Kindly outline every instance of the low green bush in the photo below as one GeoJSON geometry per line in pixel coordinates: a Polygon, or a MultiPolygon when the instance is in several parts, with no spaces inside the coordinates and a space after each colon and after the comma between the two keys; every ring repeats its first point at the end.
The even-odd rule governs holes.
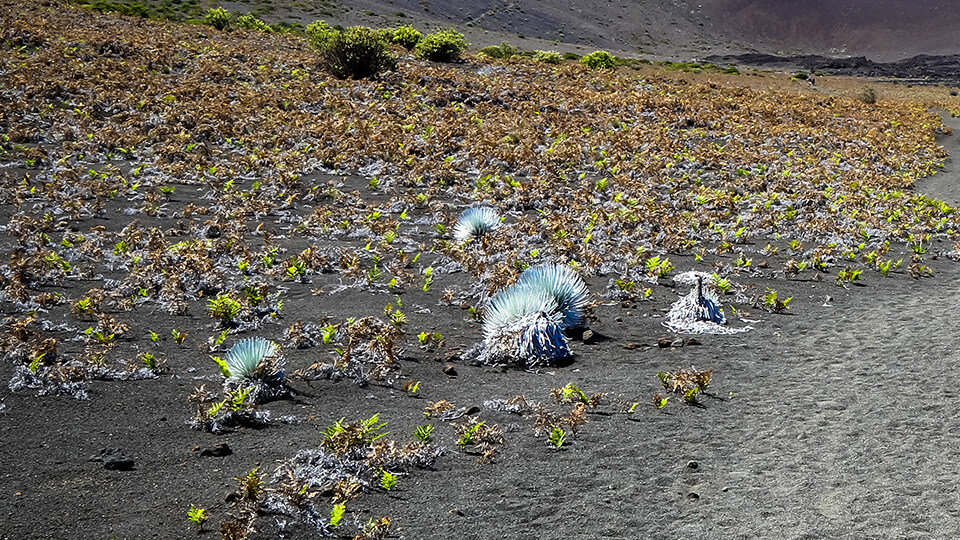
{"type": "Polygon", "coordinates": [[[308,33],[311,45],[315,47],[320,55],[324,69],[335,77],[342,79],[353,78],[358,79],[371,77],[396,67],[397,60],[389,51],[389,45],[382,32],[366,27],[351,27],[342,31],[332,30],[328,26],[326,30],[314,23],[314,33],[308,33]]]}
{"type": "Polygon", "coordinates": [[[566,60],[580,60],[581,56],[571,52],[566,52],[568,53],[564,53],[563,58],[566,60]]]}
{"type": "Polygon", "coordinates": [[[386,28],[380,29],[373,29],[374,34],[380,39],[389,45],[392,42],[394,34],[394,30],[386,28]]]}
{"type": "Polygon", "coordinates": [[[246,14],[237,17],[233,24],[237,27],[263,32],[271,32],[272,30],[270,26],[260,19],[253,15],[246,14]]]}
{"type": "Polygon", "coordinates": [[[534,56],[534,60],[541,63],[552,64],[560,64],[563,62],[563,58],[559,52],[553,51],[536,51],[534,56]]]}
{"type": "Polygon", "coordinates": [[[580,63],[592,69],[610,69],[616,67],[616,60],[614,56],[607,52],[598,50],[591,53],[585,56],[580,59],[580,63]]]}
{"type": "Polygon", "coordinates": [[[410,26],[401,26],[395,30],[392,39],[392,43],[402,46],[409,51],[414,49],[423,37],[422,33],[410,26]]]}
{"type": "Polygon", "coordinates": [[[327,47],[330,41],[338,31],[332,28],[323,20],[318,20],[306,27],[305,32],[310,46],[316,50],[321,51],[327,47]]]}
{"type": "Polygon", "coordinates": [[[463,35],[453,30],[443,30],[425,36],[416,46],[416,55],[421,58],[432,61],[439,62],[454,62],[459,61],[468,44],[463,35]]]}
{"type": "Polygon", "coordinates": [[[230,15],[228,11],[221,7],[209,9],[204,18],[205,23],[219,30],[225,30],[229,27],[230,21],[230,15]]]}
{"type": "Polygon", "coordinates": [[[510,58],[517,54],[517,49],[506,42],[502,42],[500,46],[491,46],[481,49],[480,53],[492,58],[502,59],[506,58],[510,58]]]}

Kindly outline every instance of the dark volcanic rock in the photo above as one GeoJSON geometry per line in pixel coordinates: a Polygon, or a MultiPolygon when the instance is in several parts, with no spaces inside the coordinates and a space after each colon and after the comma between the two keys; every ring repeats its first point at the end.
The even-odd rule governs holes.
{"type": "Polygon", "coordinates": [[[135,459],[125,456],[121,449],[105,448],[95,455],[90,457],[88,461],[95,462],[101,462],[106,470],[126,471],[133,470],[135,466],[135,459]]]}
{"type": "Polygon", "coordinates": [[[707,56],[706,61],[718,64],[738,64],[762,67],[769,67],[787,70],[794,69],[840,75],[901,79],[905,79],[917,84],[960,84],[960,55],[929,55],[923,54],[894,62],[874,62],[862,56],[837,58],[814,55],[781,56],[767,54],[750,53],[739,55],[707,56]]]}
{"type": "Polygon", "coordinates": [[[231,455],[233,452],[227,443],[222,442],[206,448],[205,448],[200,451],[200,456],[205,457],[209,456],[216,457],[231,455]]]}

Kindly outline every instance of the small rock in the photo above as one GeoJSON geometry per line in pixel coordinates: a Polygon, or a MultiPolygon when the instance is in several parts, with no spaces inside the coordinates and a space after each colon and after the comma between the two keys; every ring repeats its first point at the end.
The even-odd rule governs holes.
{"type": "Polygon", "coordinates": [[[622,317],[619,317],[619,316],[614,319],[617,322],[622,322],[622,317]]]}
{"type": "Polygon", "coordinates": [[[461,360],[461,356],[457,353],[456,353],[450,352],[452,353],[447,353],[445,356],[445,361],[449,363],[450,362],[454,362],[459,361],[461,360]]]}
{"type": "Polygon", "coordinates": [[[762,261],[757,264],[758,269],[759,268],[767,268],[768,266],[768,265],[767,261],[762,261]]]}
{"type": "Polygon", "coordinates": [[[668,348],[672,346],[673,341],[669,338],[659,338],[657,343],[659,348],[668,348]]]}
{"type": "Polygon", "coordinates": [[[226,442],[222,442],[206,448],[200,451],[200,456],[205,457],[209,456],[216,457],[221,457],[233,454],[233,452],[226,442]]]}
{"type": "Polygon", "coordinates": [[[595,334],[593,330],[587,330],[583,331],[582,338],[582,342],[585,344],[591,344],[595,342],[595,334]]]}
{"type": "Polygon", "coordinates": [[[699,500],[700,496],[696,493],[692,492],[687,494],[687,498],[690,500],[695,501],[699,500]]]}
{"type": "Polygon", "coordinates": [[[452,508],[449,513],[452,514],[459,516],[464,516],[464,512],[462,511],[458,508],[452,508]]]}
{"type": "Polygon", "coordinates": [[[684,345],[687,346],[698,346],[703,344],[696,338],[689,338],[684,341],[684,345]]]}
{"type": "Polygon", "coordinates": [[[222,232],[219,226],[215,225],[212,225],[207,228],[206,233],[206,237],[209,239],[213,239],[220,238],[222,232]]]}
{"type": "Polygon", "coordinates": [[[640,345],[630,342],[632,343],[627,343],[621,346],[625,349],[632,350],[638,348],[640,345]]]}
{"type": "Polygon", "coordinates": [[[90,457],[88,461],[95,462],[101,462],[106,470],[126,471],[133,470],[135,466],[135,460],[126,456],[120,449],[115,449],[107,448],[101,450],[98,454],[90,457]]]}
{"type": "Polygon", "coordinates": [[[480,413],[480,408],[476,406],[471,406],[465,410],[464,415],[475,415],[480,413]]]}
{"type": "Polygon", "coordinates": [[[689,472],[695,472],[699,470],[699,463],[695,461],[690,461],[685,465],[685,470],[689,472]]]}
{"type": "Polygon", "coordinates": [[[684,346],[684,340],[681,338],[677,338],[676,340],[672,341],[671,346],[679,348],[684,346]]]}
{"type": "Polygon", "coordinates": [[[104,468],[108,470],[125,471],[129,471],[135,469],[135,460],[132,458],[128,458],[124,456],[120,456],[118,457],[114,457],[108,458],[103,461],[104,468]]]}
{"type": "Polygon", "coordinates": [[[443,373],[447,375],[449,377],[457,377],[458,373],[455,368],[452,364],[446,364],[443,369],[443,373]]]}

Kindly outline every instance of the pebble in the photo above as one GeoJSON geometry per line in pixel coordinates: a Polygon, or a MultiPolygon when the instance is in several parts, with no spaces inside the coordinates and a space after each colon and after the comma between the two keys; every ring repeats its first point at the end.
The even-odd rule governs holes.
{"type": "Polygon", "coordinates": [[[457,377],[458,373],[454,366],[451,364],[446,364],[443,369],[443,373],[447,375],[449,377],[457,377]]]}
{"type": "Polygon", "coordinates": [[[591,344],[595,342],[595,335],[594,331],[588,329],[583,332],[582,339],[583,344],[591,344]]]}

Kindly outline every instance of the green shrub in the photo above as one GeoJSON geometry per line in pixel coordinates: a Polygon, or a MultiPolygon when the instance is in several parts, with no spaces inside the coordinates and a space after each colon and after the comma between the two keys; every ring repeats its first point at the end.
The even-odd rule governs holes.
{"type": "Polygon", "coordinates": [[[385,29],[374,29],[373,31],[376,36],[383,41],[389,45],[392,41],[395,30],[383,28],[385,29]]]}
{"type": "Polygon", "coordinates": [[[280,21],[270,26],[272,31],[278,33],[293,33],[302,34],[306,32],[305,28],[302,24],[298,23],[291,23],[284,21],[280,21]]]}
{"type": "Polygon", "coordinates": [[[311,45],[313,44],[316,36],[317,49],[320,54],[324,69],[334,76],[341,79],[353,78],[357,79],[371,77],[396,67],[397,60],[389,51],[389,46],[382,33],[367,27],[349,27],[342,31],[331,30],[310,35],[311,45]]]}
{"type": "Polygon", "coordinates": [[[306,27],[305,32],[310,46],[318,51],[322,51],[327,47],[334,36],[338,31],[332,28],[323,20],[319,20],[306,27]]]}
{"type": "Polygon", "coordinates": [[[426,36],[416,45],[416,55],[421,58],[432,61],[439,62],[454,62],[458,61],[468,45],[463,35],[453,30],[442,30],[426,36]]]}
{"type": "Polygon", "coordinates": [[[566,52],[568,53],[564,53],[563,58],[566,60],[580,60],[581,56],[571,52],[566,52]]]}
{"type": "Polygon", "coordinates": [[[559,52],[553,51],[537,51],[534,56],[534,60],[541,63],[552,64],[560,64],[563,62],[563,58],[559,52]]]}
{"type": "Polygon", "coordinates": [[[506,42],[502,42],[500,46],[491,46],[481,49],[480,53],[492,58],[502,59],[511,57],[517,54],[517,49],[506,42]]]}
{"type": "Polygon", "coordinates": [[[393,43],[401,46],[408,50],[413,50],[423,37],[422,33],[410,26],[402,26],[397,28],[393,35],[392,42],[393,43]]]}
{"type": "Polygon", "coordinates": [[[221,7],[209,9],[204,18],[205,23],[221,31],[226,29],[229,27],[230,19],[230,15],[228,11],[221,7]]]}
{"type": "Polygon", "coordinates": [[[272,30],[270,26],[260,19],[253,15],[249,14],[245,14],[237,18],[234,22],[234,26],[241,28],[263,32],[271,32],[272,30]]]}
{"type": "Polygon", "coordinates": [[[857,99],[866,104],[875,104],[877,100],[877,95],[874,89],[869,87],[865,87],[860,93],[857,97],[857,99]]]}
{"type": "Polygon", "coordinates": [[[580,63],[592,69],[607,69],[614,68],[616,64],[616,59],[608,52],[598,50],[585,56],[580,59],[580,63]]]}

